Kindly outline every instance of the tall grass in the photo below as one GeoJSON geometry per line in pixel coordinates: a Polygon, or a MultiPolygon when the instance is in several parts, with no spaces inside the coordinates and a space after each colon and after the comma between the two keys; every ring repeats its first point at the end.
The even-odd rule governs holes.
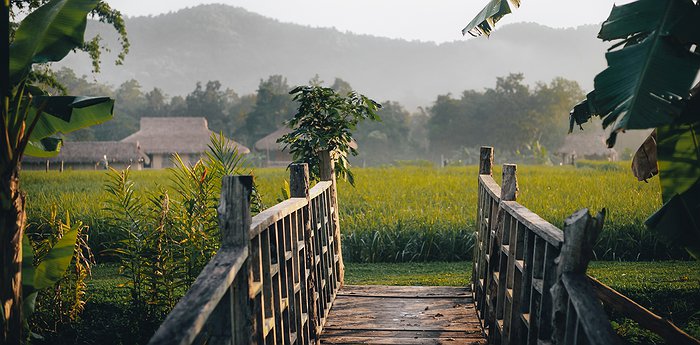
{"type": "MultiPolygon", "coordinates": [[[[360,262],[427,261],[434,260],[471,260],[477,199],[477,168],[473,166],[438,168],[422,166],[395,167],[355,169],[355,188],[343,182],[339,186],[340,219],[345,260],[360,262]]],[[[538,166],[520,165],[517,170],[520,189],[518,201],[547,220],[560,227],[567,216],[584,206],[596,211],[604,207],[609,211],[605,226],[595,249],[596,258],[600,260],[652,260],[687,257],[682,249],[669,247],[658,240],[655,234],[646,230],[642,222],[661,205],[660,189],[656,178],[647,183],[639,182],[630,174],[626,163],[583,163],[579,168],[568,166],[538,166]]],[[[109,233],[101,213],[105,196],[102,189],[107,175],[103,172],[78,171],[74,172],[23,172],[23,182],[29,196],[29,221],[37,219],[54,204],[58,204],[59,212],[66,209],[92,228],[93,248],[99,251],[102,238],[109,233]]],[[[284,169],[255,169],[256,181],[262,201],[266,206],[275,205],[288,174],[284,169]]],[[[138,188],[166,188],[173,197],[177,194],[163,171],[135,171],[132,176],[138,188]]],[[[500,183],[500,170],[497,166],[493,176],[500,183]]]]}

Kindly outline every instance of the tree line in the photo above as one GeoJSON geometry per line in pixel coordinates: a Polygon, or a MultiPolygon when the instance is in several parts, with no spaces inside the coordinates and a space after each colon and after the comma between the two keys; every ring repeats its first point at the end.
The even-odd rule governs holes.
{"type": "MultiPolygon", "coordinates": [[[[495,87],[479,90],[467,90],[457,97],[451,94],[438,95],[432,105],[411,111],[395,101],[384,101],[378,112],[381,122],[360,122],[353,135],[359,146],[359,156],[355,157],[354,163],[371,165],[391,163],[397,160],[434,160],[445,159],[473,163],[475,149],[482,145],[491,145],[505,153],[522,153],[537,147],[554,152],[563,142],[567,131],[569,108],[585,95],[577,82],[558,77],[548,83],[538,82],[533,87],[525,83],[523,74],[512,73],[506,76],[497,78],[495,87]]],[[[89,95],[108,95],[115,98],[115,115],[112,121],[70,134],[68,140],[119,140],[138,130],[140,117],[199,116],[206,117],[211,129],[252,148],[256,141],[283,126],[297,111],[297,106],[289,93],[292,88],[283,75],[273,75],[261,80],[255,93],[241,95],[216,80],[196,83],[192,91],[184,96],[168,96],[158,87],[145,92],[137,80],[129,80],[116,87],[90,81],[87,76],[78,77],[71,69],[63,68],[56,72],[56,77],[70,93],[89,95]]],[[[343,95],[353,87],[345,80],[336,77],[329,86],[343,95]]],[[[314,77],[309,84],[322,84],[318,77],[314,77]]]]}

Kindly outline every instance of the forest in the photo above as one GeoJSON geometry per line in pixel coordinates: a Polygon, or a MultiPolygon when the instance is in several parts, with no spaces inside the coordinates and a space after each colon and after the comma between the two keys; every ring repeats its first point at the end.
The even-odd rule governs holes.
{"type": "MultiPolygon", "coordinates": [[[[411,111],[398,102],[389,100],[380,100],[382,107],[378,113],[380,121],[366,121],[360,124],[353,135],[359,146],[359,154],[354,160],[355,164],[378,165],[410,160],[423,160],[452,162],[458,164],[472,164],[476,162],[478,146],[486,144],[494,146],[508,157],[520,161],[532,161],[534,157],[539,157],[532,163],[553,163],[553,154],[563,143],[567,132],[569,107],[585,95],[577,82],[558,77],[548,82],[538,82],[533,86],[526,84],[522,73],[511,73],[496,79],[496,87],[479,90],[465,90],[459,95],[446,94],[437,96],[431,104],[411,111]]],[[[67,140],[119,140],[136,131],[141,117],[202,116],[207,119],[210,129],[223,134],[249,147],[253,147],[256,141],[284,125],[296,112],[297,106],[288,92],[293,88],[284,76],[273,75],[261,80],[255,94],[240,94],[216,80],[196,83],[186,96],[169,96],[159,87],[145,91],[137,80],[129,80],[116,87],[91,81],[88,76],[78,76],[70,69],[64,67],[56,72],[57,78],[71,94],[96,95],[109,95],[115,99],[115,115],[113,120],[100,125],[80,130],[69,135],[67,140]]],[[[329,86],[343,94],[353,89],[349,82],[336,77],[329,86]]],[[[324,84],[316,75],[309,83],[324,84]]]]}

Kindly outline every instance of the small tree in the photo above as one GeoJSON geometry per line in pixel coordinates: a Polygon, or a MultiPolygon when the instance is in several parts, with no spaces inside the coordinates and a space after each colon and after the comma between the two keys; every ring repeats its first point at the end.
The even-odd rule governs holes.
{"type": "Polygon", "coordinates": [[[310,177],[317,180],[320,174],[319,167],[320,163],[318,153],[327,150],[336,161],[335,171],[337,177],[346,180],[354,186],[354,178],[349,168],[350,164],[347,160],[348,154],[357,155],[357,150],[350,145],[353,139],[351,131],[355,129],[359,122],[366,119],[379,120],[376,111],[382,106],[365,96],[354,91],[348,92],[346,96],[342,96],[333,89],[316,85],[310,86],[299,86],[293,89],[290,93],[299,104],[298,111],[287,124],[292,128],[292,132],[281,137],[277,142],[282,142],[292,155],[295,163],[307,163],[310,168],[310,177]]]}

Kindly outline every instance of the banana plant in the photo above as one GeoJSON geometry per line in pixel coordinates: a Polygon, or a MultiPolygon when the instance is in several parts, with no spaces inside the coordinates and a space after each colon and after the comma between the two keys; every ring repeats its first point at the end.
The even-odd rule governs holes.
{"type": "Polygon", "coordinates": [[[71,224],[70,217],[66,213],[66,222],[59,221],[58,226],[58,231],[60,238],[50,248],[46,254],[41,257],[38,263],[35,263],[35,253],[26,234],[23,236],[22,245],[22,265],[23,323],[27,329],[27,321],[35,309],[35,305],[38,294],[40,290],[53,286],[64,277],[76,250],[76,242],[78,237],[85,227],[80,221],[71,224]]]}
{"type": "MultiPolygon", "coordinates": [[[[574,107],[570,114],[570,133],[574,126],[583,124],[593,116],[601,116],[604,128],[612,127],[607,142],[609,147],[614,146],[618,133],[631,129],[656,129],[639,149],[633,162],[633,173],[642,181],[659,174],[664,206],[646,221],[646,225],[667,241],[686,248],[693,257],[700,258],[700,139],[697,132],[700,128],[700,85],[691,91],[693,81],[697,79],[700,63],[700,4],[691,0],[638,0],[621,6],[614,6],[607,20],[603,23],[598,36],[603,41],[616,41],[605,55],[608,67],[594,78],[594,88],[583,101],[574,107]]],[[[463,31],[473,35],[490,33],[496,21],[511,11],[505,0],[491,0],[487,6],[463,31]]]]}
{"type": "MultiPolygon", "coordinates": [[[[15,32],[14,39],[3,52],[9,60],[7,75],[3,74],[7,88],[1,96],[2,101],[0,131],[2,144],[0,152],[0,243],[2,256],[0,282],[0,298],[2,315],[2,343],[19,344],[22,339],[22,280],[21,276],[22,258],[22,243],[25,221],[25,195],[20,189],[19,173],[22,156],[26,154],[42,157],[48,157],[58,154],[62,141],[57,135],[100,123],[112,119],[114,100],[105,97],[53,96],[30,82],[33,64],[60,61],[72,50],[83,45],[88,14],[99,5],[99,0],[51,0],[26,16],[15,32]]],[[[9,38],[9,27],[3,27],[5,31],[0,34],[9,38]]],[[[7,12],[9,4],[3,1],[3,15],[7,12]]]]}

